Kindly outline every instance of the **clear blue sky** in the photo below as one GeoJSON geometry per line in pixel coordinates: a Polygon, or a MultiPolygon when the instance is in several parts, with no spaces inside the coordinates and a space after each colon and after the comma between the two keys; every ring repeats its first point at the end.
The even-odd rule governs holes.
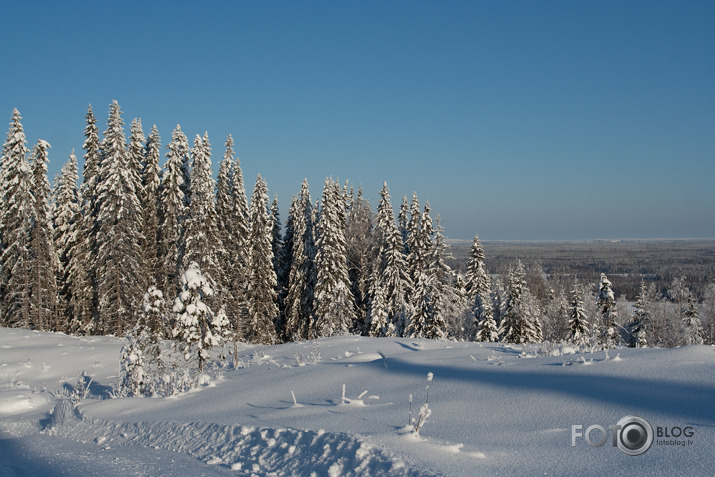
{"type": "Polygon", "coordinates": [[[267,179],[271,195],[278,194],[283,221],[292,195],[297,193],[305,176],[316,200],[328,175],[361,185],[374,207],[383,181],[390,185],[394,208],[413,190],[440,215],[448,237],[468,239],[478,232],[483,240],[654,237],[715,237],[715,2],[711,1],[260,1],[42,1],[3,2],[0,22],[2,65],[0,77],[0,115],[8,124],[14,107],[20,110],[29,142],[44,138],[52,144],[50,173],[53,177],[74,147],[81,158],[85,111],[91,102],[103,132],[110,101],[119,100],[126,124],[141,116],[146,133],[156,123],[165,146],[178,122],[190,138],[207,130],[212,143],[215,171],[228,133],[236,139],[249,194],[258,173],[267,179]]]}

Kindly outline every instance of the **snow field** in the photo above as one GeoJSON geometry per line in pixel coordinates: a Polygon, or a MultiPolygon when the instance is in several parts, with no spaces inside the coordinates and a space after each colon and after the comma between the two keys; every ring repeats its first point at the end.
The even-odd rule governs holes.
{"type": "Polygon", "coordinates": [[[107,398],[116,379],[116,365],[122,340],[111,338],[85,338],[0,328],[0,431],[12,434],[22,448],[43,452],[32,444],[41,439],[45,448],[76,446],[75,456],[94,452],[98,469],[124,470],[126,475],[170,475],[178,467],[165,457],[172,455],[193,473],[209,475],[537,475],[603,475],[608,473],[642,475],[709,475],[715,464],[711,445],[715,437],[714,378],[715,347],[693,346],[671,349],[619,349],[606,352],[564,345],[510,345],[401,339],[341,337],[271,346],[239,345],[238,369],[209,367],[203,387],[173,398],[107,398]],[[692,446],[653,445],[645,454],[632,458],[609,444],[594,448],[581,439],[571,447],[572,425],[607,427],[627,415],[643,416],[655,427],[693,427],[692,446]],[[404,430],[408,423],[408,396],[413,395],[413,417],[424,402],[428,373],[434,373],[429,389],[429,406],[432,412],[418,435],[404,430]],[[89,394],[74,410],[67,405],[84,370],[89,394]],[[151,462],[152,473],[142,474],[141,460],[151,462]]]}

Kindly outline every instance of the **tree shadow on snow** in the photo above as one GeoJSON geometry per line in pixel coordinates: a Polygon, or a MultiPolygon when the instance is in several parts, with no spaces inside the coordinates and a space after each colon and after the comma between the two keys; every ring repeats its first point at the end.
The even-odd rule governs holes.
{"type": "Polygon", "coordinates": [[[394,342],[400,346],[411,351],[420,351],[421,349],[418,345],[412,344],[403,343],[403,342],[395,340],[394,342]]]}
{"type": "Polygon", "coordinates": [[[441,381],[446,380],[465,382],[471,382],[476,385],[485,384],[516,391],[543,391],[626,407],[636,407],[641,412],[652,412],[715,423],[715,408],[712,403],[715,392],[715,384],[709,383],[698,384],[675,382],[664,379],[606,376],[587,374],[543,372],[538,373],[490,368],[469,368],[438,365],[424,365],[416,364],[396,358],[392,358],[389,373],[413,374],[421,379],[430,371],[441,381]]]}

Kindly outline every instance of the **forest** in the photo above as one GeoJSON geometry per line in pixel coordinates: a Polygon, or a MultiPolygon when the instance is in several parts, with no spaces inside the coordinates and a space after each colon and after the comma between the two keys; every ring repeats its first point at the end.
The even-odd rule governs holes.
{"type": "Polygon", "coordinates": [[[151,336],[153,340],[170,339],[198,349],[199,368],[204,350],[221,342],[274,343],[348,334],[524,343],[568,341],[611,349],[617,345],[670,347],[694,343],[712,343],[715,336],[715,288],[712,243],[661,242],[651,248],[634,241],[621,244],[602,243],[533,245],[481,242],[476,235],[471,245],[449,242],[427,203],[421,205],[416,194],[402,199],[395,212],[386,182],[376,208],[349,183],[326,178],[320,198],[314,202],[306,179],[290,202],[284,226],[281,221],[277,199],[269,200],[267,181],[258,175],[249,198],[232,137],[227,137],[215,180],[208,132],[190,142],[178,124],[172,133],[162,165],[161,140],[156,124],[145,137],[140,119],[133,119],[127,137],[118,102],[112,102],[102,137],[91,105],[86,113],[81,182],[78,157],[72,152],[51,186],[47,175],[50,143],[40,140],[29,150],[18,110],[13,112],[0,163],[0,325],[77,334],[151,336]]]}

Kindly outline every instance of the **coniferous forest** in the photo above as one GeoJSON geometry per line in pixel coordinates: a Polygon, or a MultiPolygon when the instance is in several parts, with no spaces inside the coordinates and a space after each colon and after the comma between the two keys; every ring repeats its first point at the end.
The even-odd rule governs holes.
{"type": "Polygon", "coordinates": [[[567,340],[609,348],[621,344],[640,347],[712,342],[715,332],[715,283],[697,299],[682,276],[675,278],[664,293],[642,282],[635,303],[619,302],[605,273],[597,283],[583,283],[575,278],[557,287],[526,270],[518,259],[503,274],[486,270],[484,249],[476,236],[470,249],[464,273],[456,273],[449,265],[453,260],[437,215],[414,194],[395,210],[386,182],[374,211],[360,188],[327,177],[317,200],[312,197],[306,179],[290,202],[284,224],[280,218],[277,200],[270,201],[267,183],[259,174],[249,196],[231,135],[216,149],[207,133],[190,140],[177,124],[165,146],[167,153],[162,157],[162,139],[155,125],[146,136],[139,118],[126,127],[118,102],[112,102],[102,134],[91,105],[87,111],[81,162],[73,151],[51,187],[47,171],[51,145],[42,139],[29,149],[18,110],[13,111],[0,162],[0,325],[77,334],[148,336],[152,340],[171,339],[196,353],[200,369],[210,347],[230,340],[266,344],[347,334],[377,337],[403,337],[530,343],[567,340]],[[216,181],[211,160],[220,156],[216,181]]]}

